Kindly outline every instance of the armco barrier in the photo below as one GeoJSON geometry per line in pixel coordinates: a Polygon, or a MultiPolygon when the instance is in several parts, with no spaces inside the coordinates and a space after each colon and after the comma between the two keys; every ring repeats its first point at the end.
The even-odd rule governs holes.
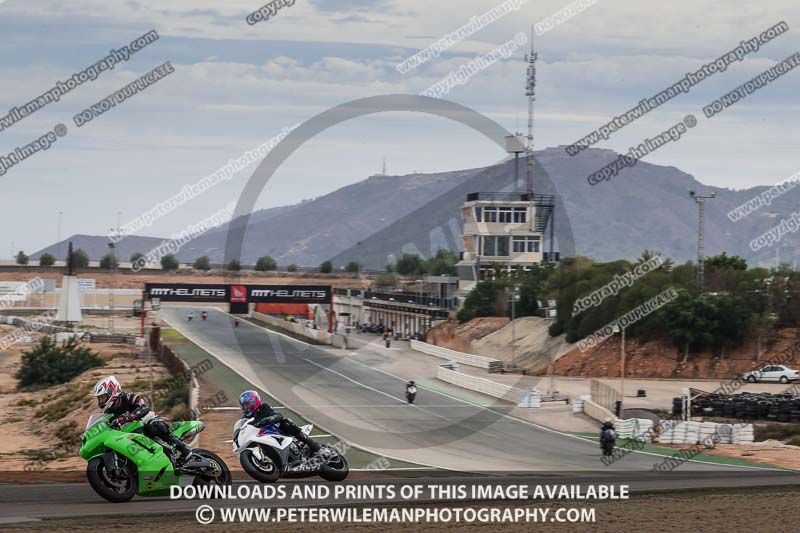
{"type": "Polygon", "coordinates": [[[462,364],[488,369],[491,363],[496,363],[497,360],[477,355],[457,351],[430,344],[416,340],[410,340],[410,349],[445,359],[449,361],[455,361],[462,364]]]}
{"type": "Polygon", "coordinates": [[[443,381],[477,392],[501,399],[510,401],[516,404],[521,396],[523,390],[507,385],[459,372],[440,366],[437,370],[437,378],[443,381]]]}

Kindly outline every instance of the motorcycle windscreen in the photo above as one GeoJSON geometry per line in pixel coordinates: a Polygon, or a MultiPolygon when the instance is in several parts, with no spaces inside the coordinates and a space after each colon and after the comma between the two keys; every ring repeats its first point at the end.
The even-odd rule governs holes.
{"type": "Polygon", "coordinates": [[[257,436],[272,435],[282,435],[282,433],[278,427],[273,425],[268,425],[261,428],[257,436]]]}

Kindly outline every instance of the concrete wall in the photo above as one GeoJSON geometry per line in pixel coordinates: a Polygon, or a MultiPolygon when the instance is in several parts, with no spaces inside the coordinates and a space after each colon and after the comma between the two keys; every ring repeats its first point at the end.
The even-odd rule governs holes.
{"type": "Polygon", "coordinates": [[[266,323],[286,330],[322,344],[332,345],[338,347],[345,348],[346,339],[343,335],[335,334],[331,334],[324,330],[320,329],[311,329],[305,325],[310,322],[303,320],[299,320],[296,322],[291,322],[268,315],[256,312],[251,312],[251,317],[266,323]]]}
{"type": "Polygon", "coordinates": [[[584,400],[583,410],[586,415],[594,419],[603,422],[606,417],[610,417],[614,423],[617,421],[617,417],[609,410],[599,404],[589,400],[584,400]]]}
{"type": "Polygon", "coordinates": [[[415,340],[410,340],[410,349],[445,359],[454,361],[471,366],[487,369],[489,368],[489,364],[496,360],[485,357],[453,350],[415,340]]]}
{"type": "Polygon", "coordinates": [[[437,378],[441,380],[470,390],[515,403],[519,401],[523,391],[517,388],[485,379],[454,371],[441,366],[437,370],[437,378]]]}

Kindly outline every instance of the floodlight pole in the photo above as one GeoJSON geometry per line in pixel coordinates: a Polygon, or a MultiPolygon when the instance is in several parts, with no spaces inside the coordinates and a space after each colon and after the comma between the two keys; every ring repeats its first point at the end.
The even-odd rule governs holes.
{"type": "Polygon", "coordinates": [[[698,196],[695,191],[690,190],[689,195],[698,205],[699,210],[698,217],[698,242],[697,246],[698,252],[697,285],[698,293],[702,293],[704,286],[704,244],[705,204],[706,200],[715,198],[717,193],[713,192],[706,196],[698,196]]]}
{"type": "Polygon", "coordinates": [[[511,304],[512,308],[511,309],[512,313],[511,320],[511,330],[512,334],[511,345],[512,359],[511,363],[513,368],[516,368],[515,345],[515,306],[516,302],[519,298],[519,286],[514,286],[512,291],[511,304]]]}

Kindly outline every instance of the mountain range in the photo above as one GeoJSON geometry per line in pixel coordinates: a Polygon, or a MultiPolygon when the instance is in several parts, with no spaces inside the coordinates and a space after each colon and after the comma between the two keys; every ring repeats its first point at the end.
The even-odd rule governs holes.
{"type": "MultiPolygon", "coordinates": [[[[705,204],[705,249],[707,257],[724,251],[747,258],[749,264],[771,266],[779,259],[790,264],[798,259],[800,235],[790,232],[774,245],[754,252],[748,243],[800,209],[800,188],[789,190],[769,204],[734,223],[726,214],[770,188],[765,186],[736,190],[707,186],[676,167],[656,165],[642,161],[597,186],[589,186],[587,176],[616,159],[619,154],[606,149],[589,149],[572,158],[560,146],[534,152],[534,193],[556,196],[554,231],[557,248],[564,255],[584,255],[600,261],[637,258],[645,248],[656,251],[679,262],[697,258],[698,207],[687,192],[693,190],[704,195],[714,192],[716,197],[705,204]]],[[[370,268],[381,268],[403,252],[418,253],[427,257],[441,247],[459,251],[460,209],[468,193],[514,190],[514,161],[507,160],[489,167],[428,174],[376,175],[314,199],[287,206],[255,211],[248,219],[242,247],[241,264],[253,264],[258,257],[269,254],[281,265],[316,266],[330,258],[337,267],[353,259],[370,268]]],[[[188,264],[201,255],[209,255],[214,263],[224,263],[227,224],[210,230],[182,247],[176,256],[188,264]]],[[[134,252],[147,252],[163,240],[156,237],[129,236],[118,244],[119,257],[125,261],[134,252]]],[[[97,260],[108,251],[107,236],[75,235],[67,239],[97,260]]],[[[37,251],[32,257],[67,249],[62,242],[37,251]]],[[[520,172],[524,174],[525,162],[520,160],[520,172]]]]}

